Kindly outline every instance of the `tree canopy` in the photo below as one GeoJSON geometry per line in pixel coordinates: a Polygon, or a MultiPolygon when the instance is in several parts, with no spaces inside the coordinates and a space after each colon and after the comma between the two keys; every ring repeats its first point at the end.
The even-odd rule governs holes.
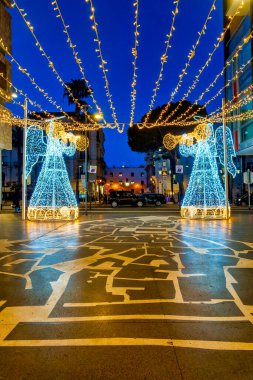
{"type": "Polygon", "coordinates": [[[85,79],[71,79],[71,82],[67,82],[66,85],[70,90],[71,94],[69,92],[66,87],[64,90],[64,97],[68,97],[68,104],[70,105],[75,104],[76,112],[78,114],[80,114],[80,106],[75,102],[75,98],[81,106],[88,106],[86,101],[84,101],[84,99],[90,97],[92,91],[86,84],[84,80],[85,79]]]}
{"type": "MultiPolygon", "coordinates": [[[[130,147],[133,151],[140,152],[155,151],[163,145],[163,139],[164,135],[168,133],[179,134],[190,132],[193,130],[193,127],[185,126],[164,126],[148,128],[139,129],[137,125],[135,125],[131,127],[130,126],[127,132],[128,136],[128,143],[130,147]]],[[[206,109],[201,108],[199,105],[193,105],[188,101],[183,101],[182,104],[173,116],[173,119],[179,116],[185,112],[191,105],[192,107],[190,114],[199,110],[198,115],[201,116],[207,116],[206,109]]],[[[149,119],[149,123],[155,122],[166,105],[154,109],[150,115],[149,119]]],[[[177,108],[178,102],[172,103],[167,113],[164,114],[164,119],[177,108]]],[[[144,115],[141,120],[142,123],[147,115],[144,115]]]]}

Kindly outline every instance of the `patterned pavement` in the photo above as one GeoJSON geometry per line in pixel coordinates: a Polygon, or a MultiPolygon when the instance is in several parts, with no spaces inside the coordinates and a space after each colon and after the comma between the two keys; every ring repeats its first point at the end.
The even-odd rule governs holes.
{"type": "MultiPolygon", "coordinates": [[[[93,220],[60,225],[53,231],[31,237],[31,226],[24,239],[15,240],[4,237],[0,242],[0,354],[8,349],[8,354],[19,351],[25,354],[27,350],[67,348],[82,350],[94,349],[109,353],[126,347],[132,351],[145,349],[154,358],[161,348],[173,351],[173,363],[167,373],[165,364],[159,364],[156,370],[147,368],[132,378],[154,379],[185,378],[207,378],[215,369],[215,363],[211,371],[199,364],[192,373],[192,364],[185,367],[186,362],[193,353],[210,356],[226,354],[226,358],[233,358],[234,353],[245,352],[245,358],[251,362],[253,346],[253,241],[248,222],[252,223],[252,216],[241,216],[248,219],[247,223],[231,225],[224,221],[184,221],[175,216],[157,215],[131,217],[107,217],[93,220]],[[182,366],[179,356],[187,356],[182,366]],[[236,232],[240,225],[242,233],[236,232]]],[[[120,362],[116,370],[105,376],[103,372],[83,373],[87,379],[130,378],[130,373],[120,372],[120,362]]],[[[245,369],[237,355],[238,365],[228,378],[249,378],[253,373],[253,365],[245,369]]],[[[24,378],[58,378],[56,374],[45,375],[38,376],[26,374],[24,378]]],[[[65,371],[60,378],[72,378],[64,365],[65,371]]],[[[226,378],[225,373],[216,376],[211,378],[226,378]]],[[[9,372],[4,372],[3,378],[8,378],[9,372]]],[[[18,371],[15,378],[23,378],[18,371]]]]}

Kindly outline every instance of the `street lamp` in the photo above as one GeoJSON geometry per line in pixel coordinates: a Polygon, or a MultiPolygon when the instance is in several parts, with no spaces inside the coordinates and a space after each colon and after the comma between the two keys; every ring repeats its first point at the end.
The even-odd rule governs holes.
{"type": "Polygon", "coordinates": [[[94,118],[97,120],[101,120],[103,117],[104,116],[100,113],[96,113],[95,115],[94,113],[94,118]]]}
{"type": "MultiPolygon", "coordinates": [[[[85,215],[87,215],[88,199],[88,150],[86,146],[85,153],[85,215]]],[[[98,121],[102,119],[103,117],[102,113],[97,113],[92,116],[98,121]]],[[[87,129],[85,129],[85,138],[87,142],[87,129]]]]}

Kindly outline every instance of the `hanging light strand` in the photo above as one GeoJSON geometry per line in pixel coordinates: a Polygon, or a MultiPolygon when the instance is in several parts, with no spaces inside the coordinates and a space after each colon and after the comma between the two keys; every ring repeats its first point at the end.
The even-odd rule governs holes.
{"type": "Polygon", "coordinates": [[[209,65],[214,55],[214,54],[224,40],[227,31],[229,30],[232,23],[236,15],[238,15],[243,6],[244,2],[244,0],[242,0],[240,4],[233,15],[233,16],[230,17],[230,20],[226,27],[223,30],[220,35],[217,39],[217,43],[214,44],[214,48],[211,53],[210,52],[207,60],[204,65],[200,68],[192,84],[185,93],[177,106],[167,117],[164,121],[164,124],[171,120],[176,113],[180,108],[181,107],[183,102],[188,98],[191,93],[196,87],[202,74],[209,65]]]}
{"type": "MultiPolygon", "coordinates": [[[[243,91],[238,95],[238,99],[235,103],[234,99],[230,100],[225,106],[225,108],[219,107],[209,115],[208,114],[209,119],[214,120],[216,120],[223,117],[225,112],[226,118],[227,119],[239,115],[231,115],[232,112],[240,110],[241,107],[248,104],[248,103],[252,102],[253,98],[252,90],[253,88],[253,84],[243,91]]],[[[240,113],[239,116],[241,115],[240,113]]]]}
{"type": "Polygon", "coordinates": [[[134,121],[135,110],[136,102],[136,93],[137,73],[137,62],[138,56],[139,36],[139,26],[140,28],[139,21],[139,0],[134,0],[134,1],[133,5],[135,9],[134,12],[134,22],[133,24],[135,29],[134,30],[134,47],[132,50],[133,60],[132,65],[133,63],[133,78],[131,86],[132,87],[131,96],[131,103],[130,122],[130,126],[132,126],[134,121]]]}
{"type": "MultiPolygon", "coordinates": [[[[27,77],[35,88],[45,97],[50,104],[54,105],[59,112],[63,113],[66,117],[72,121],[74,125],[82,126],[83,130],[84,129],[86,128],[86,124],[77,122],[75,119],[62,109],[62,107],[58,105],[56,101],[41,87],[40,87],[31,75],[28,70],[20,65],[20,64],[8,50],[8,49],[3,43],[2,39],[0,39],[0,46],[6,53],[6,54],[10,56],[10,59],[11,63],[15,63],[20,71],[23,72],[21,73],[27,76],[27,77]]],[[[7,80],[7,78],[4,79],[7,80]]]]}
{"type": "Polygon", "coordinates": [[[94,30],[95,36],[94,41],[97,45],[96,52],[100,60],[100,64],[99,67],[102,71],[103,73],[103,77],[105,84],[106,96],[107,96],[112,115],[114,122],[116,127],[119,128],[119,124],[118,124],[115,106],[114,107],[112,96],[110,89],[108,77],[107,75],[108,69],[106,66],[107,63],[103,56],[100,37],[99,38],[98,25],[95,15],[95,9],[93,5],[93,1],[91,0],[85,0],[86,3],[89,3],[90,7],[90,13],[91,11],[90,19],[91,19],[93,23],[92,28],[94,30]]]}
{"type": "Polygon", "coordinates": [[[85,72],[84,68],[82,64],[82,60],[79,57],[79,52],[77,51],[77,47],[73,42],[70,35],[69,30],[69,25],[67,25],[65,21],[57,0],[54,0],[50,3],[53,7],[53,9],[56,13],[56,17],[60,19],[63,27],[63,31],[66,35],[66,41],[72,51],[73,57],[78,67],[81,74],[82,78],[86,84],[88,89],[89,89],[91,98],[95,106],[98,113],[100,114],[104,124],[108,124],[104,118],[103,113],[94,96],[94,94],[90,84],[85,74],[85,72]]]}
{"type": "Polygon", "coordinates": [[[204,109],[209,104],[213,101],[220,95],[221,95],[223,90],[229,86],[232,81],[238,78],[241,73],[242,73],[252,60],[252,58],[242,65],[240,69],[236,72],[234,77],[230,80],[211,98],[202,106],[196,111],[188,116],[189,112],[193,109],[194,105],[196,105],[203,99],[204,95],[210,91],[215,85],[219,78],[222,77],[225,71],[234,61],[238,56],[243,47],[249,40],[253,38],[253,34],[251,34],[246,38],[245,38],[242,44],[238,46],[238,47],[237,51],[229,61],[228,60],[222,70],[218,73],[213,81],[202,93],[196,101],[181,115],[174,121],[170,123],[171,125],[176,124],[178,124],[178,121],[182,121],[182,122],[186,121],[194,116],[198,113],[200,109],[204,109]]]}
{"type": "Polygon", "coordinates": [[[64,87],[75,104],[85,113],[87,118],[91,123],[95,122],[90,116],[85,108],[74,96],[72,92],[70,87],[65,83],[60,75],[56,69],[53,62],[49,56],[45,51],[38,39],[34,31],[34,27],[32,26],[31,22],[27,20],[27,14],[24,10],[20,8],[15,0],[13,0],[13,6],[15,6],[22,17],[24,21],[32,35],[35,41],[35,44],[38,48],[41,53],[42,56],[45,57],[51,70],[52,70],[62,87],[64,87]]]}
{"type": "Polygon", "coordinates": [[[184,77],[187,75],[189,67],[190,67],[192,61],[196,54],[196,51],[200,43],[200,41],[203,35],[205,35],[207,29],[208,21],[212,19],[211,15],[216,9],[216,0],[214,0],[210,9],[208,15],[200,32],[198,32],[198,38],[197,40],[190,51],[188,55],[188,59],[186,63],[179,76],[179,80],[177,84],[177,85],[172,93],[170,98],[169,101],[166,106],[161,112],[156,122],[155,121],[155,125],[162,124],[164,122],[160,123],[161,119],[162,121],[163,116],[169,109],[171,105],[171,104],[179,90],[182,85],[184,77]]]}
{"type": "Polygon", "coordinates": [[[168,56],[168,52],[171,47],[171,41],[173,34],[175,30],[175,25],[176,17],[179,12],[179,1],[181,0],[174,0],[175,8],[172,12],[172,22],[171,26],[170,31],[167,35],[167,39],[165,42],[165,50],[162,56],[161,57],[161,65],[159,74],[156,83],[155,81],[155,86],[153,90],[153,94],[151,98],[151,101],[149,106],[149,110],[145,117],[144,122],[144,126],[146,125],[153,109],[157,94],[158,91],[160,87],[161,80],[162,82],[165,63],[167,62],[168,56]]]}

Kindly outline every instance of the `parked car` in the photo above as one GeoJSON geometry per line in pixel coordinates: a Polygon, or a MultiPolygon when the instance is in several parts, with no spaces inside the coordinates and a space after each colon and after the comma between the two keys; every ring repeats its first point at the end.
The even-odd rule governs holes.
{"type": "Polygon", "coordinates": [[[129,191],[111,191],[109,197],[109,205],[110,203],[113,208],[120,206],[118,205],[128,205],[141,207],[145,205],[146,203],[145,197],[142,196],[144,195],[138,195],[133,193],[129,191]]]}
{"type": "MultiPolygon", "coordinates": [[[[235,204],[237,206],[247,206],[248,204],[248,193],[246,193],[241,196],[237,198],[236,197],[235,204]]],[[[253,205],[253,192],[250,196],[250,204],[253,205]]]]}
{"type": "Polygon", "coordinates": [[[164,195],[163,194],[147,193],[146,193],[142,195],[145,197],[146,203],[146,204],[150,204],[158,206],[161,206],[162,204],[166,204],[166,199],[164,195]]]}

